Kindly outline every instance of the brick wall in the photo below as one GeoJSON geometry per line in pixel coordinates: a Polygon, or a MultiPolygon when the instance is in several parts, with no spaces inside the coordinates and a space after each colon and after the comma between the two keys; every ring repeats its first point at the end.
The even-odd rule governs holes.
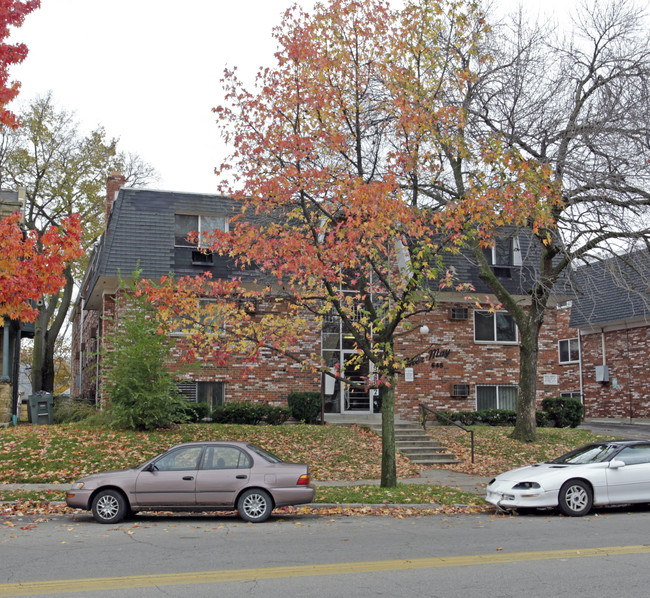
{"type": "Polygon", "coordinates": [[[609,382],[596,382],[596,366],[603,365],[603,338],[600,332],[582,335],[583,374],[585,417],[635,419],[650,417],[650,326],[608,331],[604,332],[605,362],[609,371],[609,382]]]}
{"type": "MultiPolygon", "coordinates": [[[[413,420],[417,418],[419,401],[431,408],[456,411],[477,409],[476,385],[493,385],[518,386],[519,374],[519,347],[515,345],[474,342],[473,307],[460,304],[446,304],[428,316],[425,322],[429,329],[426,340],[433,344],[434,352],[424,356],[421,362],[413,366],[413,382],[406,382],[404,376],[400,376],[396,396],[396,412],[401,418],[413,420]],[[454,307],[468,307],[468,320],[453,321],[450,317],[450,309],[454,307]],[[470,388],[469,396],[462,398],[451,397],[453,384],[468,384],[470,388]]],[[[562,392],[579,392],[578,364],[568,366],[559,364],[557,339],[578,335],[568,329],[569,310],[549,309],[540,336],[540,349],[538,363],[537,400],[539,405],[544,397],[557,396],[562,392]]],[[[423,341],[417,328],[403,340],[399,348],[403,355],[411,355],[417,352],[423,341]]]]}
{"type": "MultiPolygon", "coordinates": [[[[414,355],[432,344],[433,351],[424,355],[413,366],[413,382],[400,375],[396,391],[396,413],[399,418],[414,420],[418,417],[418,403],[422,402],[432,408],[450,410],[473,410],[477,408],[476,385],[517,386],[519,377],[519,346],[475,342],[472,307],[462,303],[447,303],[426,317],[429,333],[423,338],[417,328],[402,338],[396,348],[404,355],[414,355]],[[450,318],[451,306],[468,307],[468,319],[455,321],[450,318]],[[470,389],[468,397],[453,397],[451,391],[454,384],[468,384],[470,389]]],[[[606,333],[606,356],[611,381],[603,383],[595,382],[595,367],[602,364],[601,333],[583,335],[582,341],[585,417],[642,418],[650,415],[650,367],[650,326],[606,333]]],[[[289,392],[299,390],[320,390],[319,375],[304,369],[293,361],[273,354],[269,350],[258,363],[252,365],[234,357],[225,368],[206,363],[189,371],[183,371],[180,379],[196,381],[221,381],[225,383],[225,401],[251,401],[283,405],[289,392]]],[[[545,398],[567,392],[580,393],[580,371],[578,363],[559,364],[558,340],[578,337],[577,331],[569,327],[570,309],[549,309],[541,332],[538,368],[537,405],[545,398]]],[[[83,372],[81,389],[73,387],[73,395],[94,396],[97,367],[92,357],[97,338],[106,339],[99,325],[110,326],[113,316],[117,315],[115,297],[106,294],[103,301],[103,319],[95,312],[85,312],[83,334],[75,322],[73,347],[80,341],[85,350],[76,362],[73,348],[73,382],[80,367],[83,372]]],[[[313,334],[294,349],[304,354],[320,351],[320,332],[315,325],[313,334]]]]}

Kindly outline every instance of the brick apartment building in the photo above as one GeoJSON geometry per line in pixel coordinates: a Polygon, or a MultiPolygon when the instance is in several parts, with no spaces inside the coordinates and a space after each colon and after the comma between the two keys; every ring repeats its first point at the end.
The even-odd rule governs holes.
{"type": "Polygon", "coordinates": [[[644,249],[617,258],[613,258],[578,269],[576,284],[580,291],[572,306],[570,325],[579,334],[573,337],[573,359],[581,365],[579,372],[586,413],[590,418],[609,418],[632,421],[650,419],[650,250],[644,249]],[[574,352],[577,347],[579,355],[574,352]]]}
{"type": "MultiPolygon", "coordinates": [[[[186,241],[188,231],[221,228],[225,230],[236,206],[232,199],[220,196],[121,188],[124,179],[116,175],[108,180],[106,229],[92,257],[73,313],[72,394],[96,400],[101,396],[101,363],[96,356],[108,323],[118,316],[116,299],[119,272],[124,276],[140,267],[142,277],[155,279],[173,272],[180,276],[211,271],[214,277],[242,276],[228,258],[200,253],[186,241]]],[[[420,332],[406,336],[397,350],[408,356],[430,347],[429,351],[400,376],[396,394],[396,415],[405,420],[416,420],[420,401],[433,409],[468,410],[487,408],[515,408],[518,394],[519,357],[518,330],[505,310],[494,314],[476,308],[463,294],[448,292],[439,295],[439,309],[427,315],[420,332]]],[[[270,353],[242,377],[243,365],[235,360],[226,367],[206,366],[185,374],[179,386],[189,399],[215,404],[245,400],[284,404],[288,393],[297,390],[321,390],[320,376],[302,370],[298,364],[270,353]]],[[[540,339],[537,396],[539,403],[545,397],[562,395],[581,396],[587,387],[587,377],[581,374],[580,348],[575,353],[578,330],[570,327],[571,310],[562,304],[549,309],[540,339]]],[[[505,286],[525,300],[526,277],[532,275],[525,258],[532,253],[526,235],[511,233],[494,251],[493,263],[505,286]]],[[[375,392],[350,388],[327,375],[323,383],[327,418],[342,414],[362,419],[379,411],[380,399],[375,392]]],[[[346,355],[353,350],[338,319],[318,326],[297,350],[308,352],[319,346],[327,363],[345,363],[346,355]]],[[[460,255],[449,258],[459,280],[471,282],[481,296],[490,292],[478,278],[478,269],[467,256],[460,255]]],[[[589,399],[587,416],[602,416],[596,401],[589,399]]],[[[650,417],[638,411],[634,417],[650,417]]]]}

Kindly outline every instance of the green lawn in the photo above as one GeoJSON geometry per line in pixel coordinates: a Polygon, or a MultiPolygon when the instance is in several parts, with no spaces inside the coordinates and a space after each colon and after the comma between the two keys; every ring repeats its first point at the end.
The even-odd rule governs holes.
{"type": "MultiPolygon", "coordinates": [[[[248,426],[200,424],[178,426],[172,429],[148,433],[127,432],[68,424],[51,426],[35,426],[23,425],[0,430],[0,483],[69,483],[82,476],[93,472],[135,466],[176,443],[197,440],[245,440],[253,442],[275,453],[285,460],[310,463],[314,481],[347,481],[379,479],[381,471],[381,440],[375,434],[359,427],[319,426],[248,426]]],[[[475,427],[476,462],[472,464],[469,457],[469,435],[455,428],[429,428],[430,436],[440,440],[462,459],[462,463],[444,468],[487,476],[521,465],[549,459],[572,448],[603,437],[584,430],[539,429],[539,442],[529,445],[508,439],[511,428],[475,427]]],[[[374,485],[319,487],[316,501],[323,503],[411,504],[470,505],[482,503],[475,496],[444,487],[416,484],[403,484],[394,489],[384,489],[374,485]]],[[[0,500],[63,500],[63,492],[11,492],[0,488],[0,500]]],[[[421,468],[398,454],[398,477],[402,479],[417,476],[421,468]]]]}

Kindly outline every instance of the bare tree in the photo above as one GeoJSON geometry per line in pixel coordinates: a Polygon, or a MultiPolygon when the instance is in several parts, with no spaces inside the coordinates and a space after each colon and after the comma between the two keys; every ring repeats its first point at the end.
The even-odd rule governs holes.
{"type": "MultiPolygon", "coordinates": [[[[125,171],[128,176],[127,181],[142,184],[152,180],[155,174],[153,168],[134,155],[117,153],[117,139],[107,139],[105,131],[101,127],[84,136],[79,133],[73,114],[56,108],[51,93],[32,101],[20,116],[22,126],[15,130],[6,127],[0,130],[0,182],[3,187],[24,188],[26,194],[25,223],[28,228],[43,233],[48,226],[59,224],[62,218],[74,212],[81,215],[84,233],[83,244],[87,252],[96,243],[104,228],[106,176],[113,170],[125,171]]],[[[34,391],[46,390],[51,392],[54,388],[55,350],[56,342],[65,323],[74,293],[75,283],[83,275],[87,262],[87,256],[70,265],[65,272],[66,284],[57,295],[42,298],[44,302],[35,325],[32,367],[32,383],[34,391]]]]}
{"type": "Polygon", "coordinates": [[[574,16],[571,32],[556,36],[548,26],[529,26],[520,12],[510,24],[495,27],[491,40],[494,62],[481,74],[471,98],[472,134],[481,137],[494,134],[519,152],[551,167],[563,201],[551,209],[556,228],[531,231],[539,258],[533,273],[533,283],[526,290],[529,297],[526,306],[504,288],[478,247],[474,251],[481,277],[517,322],[521,337],[520,386],[519,410],[514,437],[527,441],[535,438],[536,377],[539,332],[550,300],[574,265],[649,244],[650,240],[650,42],[647,17],[631,0],[584,2],[574,16]]]}

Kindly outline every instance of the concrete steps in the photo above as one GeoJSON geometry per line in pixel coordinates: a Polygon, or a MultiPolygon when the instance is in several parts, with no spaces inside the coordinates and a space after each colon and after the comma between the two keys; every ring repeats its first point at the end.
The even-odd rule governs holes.
{"type": "MultiPolygon", "coordinates": [[[[410,422],[395,422],[395,433],[396,449],[407,457],[413,462],[422,465],[429,465],[455,463],[459,462],[455,455],[451,453],[437,441],[430,439],[418,424],[410,422]]],[[[382,430],[381,425],[376,423],[365,426],[371,430],[381,436],[382,430]]]]}

